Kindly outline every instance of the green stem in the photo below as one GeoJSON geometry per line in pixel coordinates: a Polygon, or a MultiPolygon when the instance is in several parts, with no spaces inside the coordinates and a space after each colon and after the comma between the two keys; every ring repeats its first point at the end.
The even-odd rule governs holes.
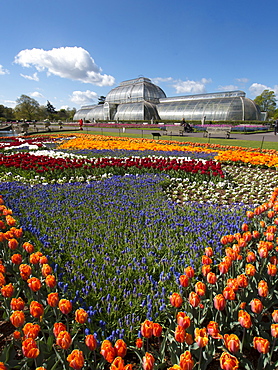
{"type": "Polygon", "coordinates": [[[271,360],[275,346],[276,340],[278,338],[274,338],[274,340],[270,354],[270,360],[271,360]]]}
{"type": "Polygon", "coordinates": [[[241,345],[240,351],[242,354],[243,350],[243,346],[245,338],[246,331],[246,327],[245,329],[244,327],[243,334],[241,345]]]}
{"type": "Polygon", "coordinates": [[[198,370],[202,369],[201,368],[201,364],[202,354],[202,347],[200,347],[200,353],[199,357],[198,370]]]}

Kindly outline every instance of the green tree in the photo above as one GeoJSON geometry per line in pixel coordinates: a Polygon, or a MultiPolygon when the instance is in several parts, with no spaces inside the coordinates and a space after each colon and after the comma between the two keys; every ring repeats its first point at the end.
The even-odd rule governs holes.
{"type": "Polygon", "coordinates": [[[53,116],[56,112],[55,107],[48,101],[47,100],[46,110],[48,114],[50,119],[53,119],[53,116]]]}
{"type": "Polygon", "coordinates": [[[273,117],[276,107],[276,101],[275,92],[270,90],[266,89],[258,96],[254,99],[254,102],[259,106],[261,111],[263,112],[267,112],[269,116],[269,117],[273,117]]]}
{"type": "Polygon", "coordinates": [[[37,119],[39,116],[40,110],[40,106],[38,102],[34,99],[26,95],[22,95],[16,100],[17,104],[15,108],[15,115],[17,120],[25,119],[29,121],[37,119]]]}

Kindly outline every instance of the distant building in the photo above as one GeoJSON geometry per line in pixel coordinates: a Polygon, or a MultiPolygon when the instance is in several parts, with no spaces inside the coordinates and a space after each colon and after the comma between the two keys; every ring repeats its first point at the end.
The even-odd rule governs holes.
{"type": "Polygon", "coordinates": [[[179,121],[183,118],[187,121],[202,121],[205,116],[206,121],[236,121],[261,120],[261,113],[259,107],[250,99],[246,98],[246,93],[240,90],[214,93],[169,97],[167,98],[163,90],[159,87],[151,82],[149,78],[140,77],[140,78],[124,81],[117,87],[113,89],[107,94],[104,104],[84,106],[74,114],[74,120],[82,119],[93,122],[100,120],[125,121],[175,120],[179,121]]]}

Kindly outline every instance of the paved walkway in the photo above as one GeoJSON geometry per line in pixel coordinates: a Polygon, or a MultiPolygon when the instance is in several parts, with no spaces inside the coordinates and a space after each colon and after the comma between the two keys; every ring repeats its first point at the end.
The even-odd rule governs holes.
{"type": "MultiPolygon", "coordinates": [[[[80,131],[78,123],[75,124],[63,124],[63,128],[60,130],[58,125],[52,125],[50,133],[55,133],[71,131],[83,132],[84,133],[91,131],[99,131],[100,133],[109,132],[118,133],[120,137],[123,133],[123,128],[103,127],[96,127],[91,125],[89,126],[84,123],[83,130],[84,131],[80,131]]],[[[248,140],[262,142],[278,142],[278,134],[277,136],[272,132],[259,133],[251,134],[238,134],[231,131],[230,140],[232,145],[232,140],[248,140]]],[[[147,134],[150,135],[154,132],[162,134],[161,139],[169,140],[171,136],[163,135],[163,131],[156,129],[152,130],[148,129],[149,130],[143,129],[125,128],[125,133],[132,133],[136,132],[142,137],[147,134]]],[[[33,125],[29,125],[28,134],[48,133],[45,129],[44,125],[37,124],[38,131],[34,131],[33,125]]],[[[203,138],[203,132],[199,132],[197,133],[187,133],[182,137],[198,137],[203,138]]],[[[220,135],[219,136],[213,135],[211,139],[217,138],[218,139],[224,139],[224,137],[220,135]]],[[[206,139],[209,141],[209,138],[206,139]]],[[[1,137],[1,131],[0,134],[1,137]]]]}

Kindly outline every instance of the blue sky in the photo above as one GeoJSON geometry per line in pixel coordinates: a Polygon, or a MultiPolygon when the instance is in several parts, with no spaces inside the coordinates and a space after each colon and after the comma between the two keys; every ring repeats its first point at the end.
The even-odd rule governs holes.
{"type": "Polygon", "coordinates": [[[57,110],[66,107],[79,109],[82,105],[98,103],[98,96],[105,95],[122,81],[143,76],[149,78],[163,89],[168,97],[172,96],[242,89],[249,98],[253,99],[265,89],[274,90],[278,99],[278,50],[277,46],[278,24],[278,0],[246,0],[171,0],[107,0],[103,1],[87,0],[72,1],[68,0],[0,0],[1,24],[0,51],[0,104],[10,107],[14,107],[18,98],[23,94],[35,98],[42,106],[49,100],[57,110]]]}

